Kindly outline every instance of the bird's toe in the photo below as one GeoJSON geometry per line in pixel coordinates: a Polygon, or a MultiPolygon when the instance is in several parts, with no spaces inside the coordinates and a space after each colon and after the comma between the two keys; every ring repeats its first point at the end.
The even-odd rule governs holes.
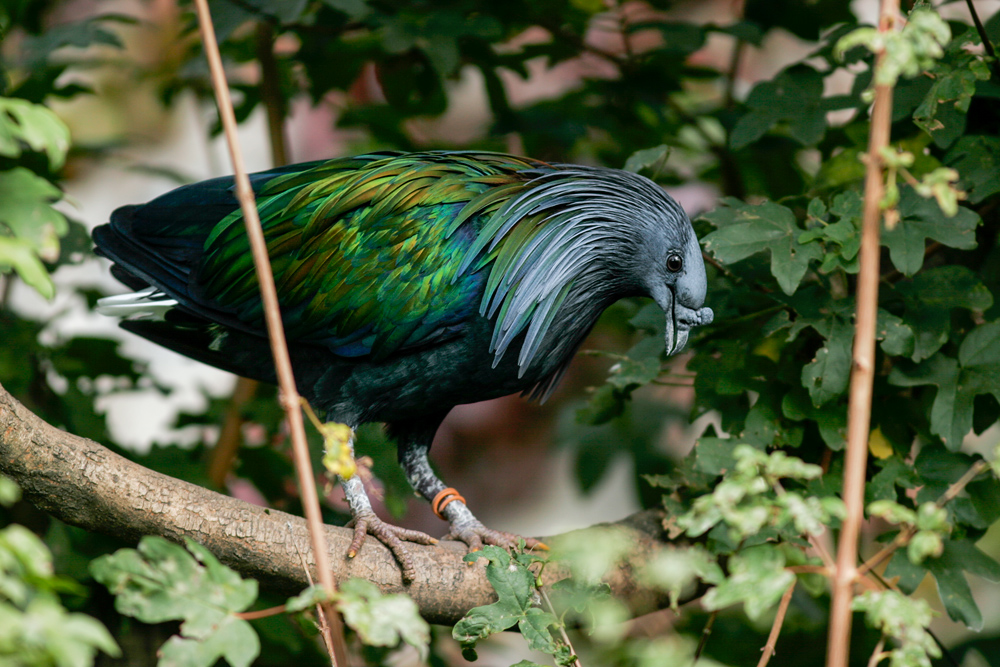
{"type": "Polygon", "coordinates": [[[358,553],[366,539],[367,535],[372,535],[390,549],[400,566],[403,580],[411,583],[415,578],[416,570],[406,542],[428,545],[436,544],[438,540],[420,531],[407,529],[392,525],[381,520],[374,513],[357,515],[348,525],[354,525],[354,537],[348,550],[347,557],[352,559],[358,553]]]}
{"type": "Polygon", "coordinates": [[[481,550],[484,544],[492,545],[507,549],[516,549],[522,539],[526,548],[531,549],[537,548],[548,551],[548,547],[537,539],[525,537],[512,533],[490,529],[478,521],[474,524],[463,526],[452,525],[452,531],[443,539],[451,539],[463,541],[469,548],[469,553],[481,550]]]}

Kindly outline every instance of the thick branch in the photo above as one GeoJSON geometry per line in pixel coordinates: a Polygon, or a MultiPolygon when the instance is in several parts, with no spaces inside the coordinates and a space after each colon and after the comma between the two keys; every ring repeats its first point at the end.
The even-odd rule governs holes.
{"type": "MultiPolygon", "coordinates": [[[[0,471],[21,485],[25,499],[66,523],[134,542],[144,535],[159,535],[178,542],[187,536],[203,544],[227,564],[271,590],[293,595],[308,586],[301,559],[313,567],[308,530],[302,518],[254,505],[157,473],[115,454],[95,442],[61,431],[38,418],[0,386],[0,471]]],[[[495,600],[482,566],[470,566],[462,561],[466,548],[459,542],[443,542],[437,546],[410,546],[418,575],[413,583],[403,586],[398,566],[387,548],[376,540],[368,540],[354,560],[344,558],[354,531],[325,525],[326,540],[336,580],[359,576],[376,584],[383,592],[405,592],[416,601],[423,616],[432,623],[453,624],[469,609],[495,600]]],[[[666,597],[640,587],[634,572],[664,546],[663,512],[646,510],[614,524],[634,546],[627,560],[606,578],[614,595],[628,604],[636,615],[667,606],[666,597]]],[[[569,575],[566,566],[557,562],[546,566],[546,581],[554,582],[569,575]]]]}

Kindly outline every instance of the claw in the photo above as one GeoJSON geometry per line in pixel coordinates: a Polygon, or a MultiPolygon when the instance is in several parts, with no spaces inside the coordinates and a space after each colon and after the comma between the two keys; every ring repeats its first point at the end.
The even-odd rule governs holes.
{"type": "Polygon", "coordinates": [[[452,523],[452,531],[443,539],[450,540],[459,540],[467,544],[469,553],[481,550],[484,543],[508,549],[513,549],[517,547],[520,540],[524,540],[525,546],[530,549],[535,548],[547,551],[549,547],[537,539],[520,536],[512,533],[490,529],[477,520],[459,527],[452,523]]]}
{"type": "Polygon", "coordinates": [[[365,541],[368,534],[373,535],[389,549],[401,567],[402,577],[405,582],[412,582],[416,575],[416,569],[412,561],[409,550],[404,541],[427,545],[437,544],[438,540],[422,532],[403,528],[389,524],[381,520],[373,512],[357,515],[346,525],[354,527],[354,537],[347,553],[347,558],[354,558],[360,550],[365,541]]]}

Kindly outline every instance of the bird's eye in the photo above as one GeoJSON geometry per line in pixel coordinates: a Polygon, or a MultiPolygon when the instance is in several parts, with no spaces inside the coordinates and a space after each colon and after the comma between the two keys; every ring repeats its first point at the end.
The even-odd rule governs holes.
{"type": "Polygon", "coordinates": [[[675,253],[668,255],[666,265],[668,270],[675,273],[680,271],[682,269],[683,263],[681,256],[675,253]]]}

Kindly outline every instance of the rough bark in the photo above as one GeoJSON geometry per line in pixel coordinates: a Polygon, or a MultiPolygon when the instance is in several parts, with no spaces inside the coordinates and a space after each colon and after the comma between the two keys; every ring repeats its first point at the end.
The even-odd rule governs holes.
{"type": "MultiPolygon", "coordinates": [[[[241,501],[145,468],[118,455],[95,442],[57,429],[38,418],[0,386],[0,471],[20,484],[25,499],[63,522],[133,542],[143,535],[158,535],[178,542],[188,536],[209,548],[219,559],[245,576],[257,579],[263,588],[294,595],[308,585],[302,561],[314,568],[307,527],[303,518],[241,501]]],[[[375,539],[369,539],[355,559],[345,557],[353,532],[343,527],[325,526],[326,540],[337,581],[357,576],[375,583],[384,592],[405,592],[415,600],[425,618],[432,623],[453,624],[472,607],[491,603],[495,598],[481,565],[471,566],[462,561],[466,546],[456,542],[443,542],[436,546],[412,546],[418,578],[405,587],[391,553],[375,539]]],[[[661,511],[644,511],[611,525],[634,543],[627,559],[605,578],[615,596],[627,603],[636,615],[666,606],[665,596],[645,589],[635,578],[636,567],[649,560],[665,543],[661,511]]],[[[569,576],[566,565],[557,561],[545,567],[547,583],[569,576]]]]}

